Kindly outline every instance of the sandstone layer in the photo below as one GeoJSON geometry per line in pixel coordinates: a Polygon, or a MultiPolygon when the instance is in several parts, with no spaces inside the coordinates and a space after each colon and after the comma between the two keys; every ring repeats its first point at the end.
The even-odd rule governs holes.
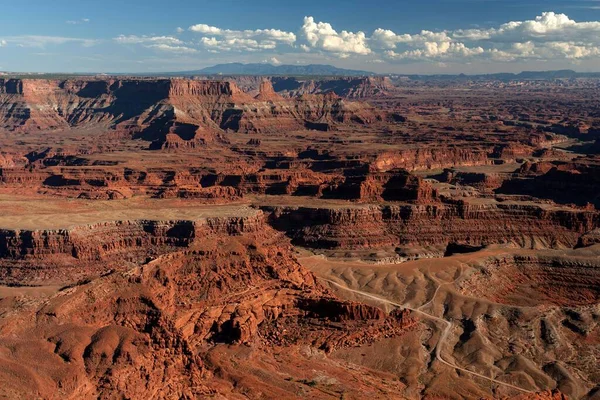
{"type": "Polygon", "coordinates": [[[350,78],[238,77],[211,79],[108,77],[38,79],[0,78],[0,383],[0,395],[7,398],[358,399],[595,399],[600,391],[597,361],[600,357],[600,147],[600,87],[595,80],[581,79],[551,81],[380,77],[350,78]]]}

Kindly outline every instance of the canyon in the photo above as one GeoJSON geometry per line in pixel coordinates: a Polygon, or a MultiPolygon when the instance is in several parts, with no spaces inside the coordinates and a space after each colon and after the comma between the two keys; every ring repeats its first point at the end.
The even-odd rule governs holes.
{"type": "Polygon", "coordinates": [[[504,82],[489,80],[412,80],[388,78],[214,77],[181,78],[91,77],[40,79],[0,77],[0,371],[0,395],[7,398],[161,398],[268,399],[273,398],[364,399],[596,399],[600,394],[600,207],[600,87],[595,79],[504,82]]]}

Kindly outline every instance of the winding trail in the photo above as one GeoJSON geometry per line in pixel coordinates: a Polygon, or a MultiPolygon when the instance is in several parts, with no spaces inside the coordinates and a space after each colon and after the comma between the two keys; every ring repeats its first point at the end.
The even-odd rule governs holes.
{"type": "MultiPolygon", "coordinates": [[[[436,347],[435,355],[437,360],[450,367],[472,375],[492,382],[524,393],[533,394],[535,392],[501,381],[480,374],[466,369],[443,359],[441,353],[443,344],[446,340],[452,328],[452,323],[442,318],[423,312],[420,308],[416,309],[397,303],[391,301],[387,299],[365,292],[353,289],[328,279],[320,277],[318,278],[329,283],[343,290],[347,291],[384,303],[397,307],[410,310],[411,311],[420,314],[426,318],[445,325],[436,347]]],[[[433,299],[426,303],[429,304],[433,299]]]]}
{"type": "Polygon", "coordinates": [[[459,266],[458,276],[451,282],[442,283],[440,282],[435,278],[431,274],[429,277],[431,280],[438,284],[438,285],[434,293],[429,301],[428,301],[424,304],[418,307],[418,310],[421,310],[433,303],[439,291],[443,286],[455,284],[461,277],[462,273],[462,266],[459,266]]]}

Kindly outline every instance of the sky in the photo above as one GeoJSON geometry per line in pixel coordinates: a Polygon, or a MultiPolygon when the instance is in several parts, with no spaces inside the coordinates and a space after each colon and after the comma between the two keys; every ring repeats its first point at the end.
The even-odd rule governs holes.
{"type": "Polygon", "coordinates": [[[137,73],[187,71],[230,62],[283,64],[330,64],[338,67],[367,70],[382,73],[410,74],[519,72],[523,70],[573,69],[584,72],[600,72],[600,0],[370,0],[366,1],[350,0],[170,0],[20,0],[0,3],[0,71],[24,72],[137,73]]]}

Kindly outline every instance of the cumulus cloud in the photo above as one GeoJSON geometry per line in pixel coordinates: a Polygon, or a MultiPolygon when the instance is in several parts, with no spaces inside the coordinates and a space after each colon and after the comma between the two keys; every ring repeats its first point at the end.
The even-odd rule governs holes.
{"type": "Polygon", "coordinates": [[[555,41],[568,39],[577,40],[586,40],[593,39],[593,36],[600,34],[600,22],[596,21],[592,22],[577,22],[570,19],[566,14],[557,14],[553,12],[545,12],[533,20],[508,22],[495,29],[481,30],[472,32],[486,37],[490,40],[495,41],[504,41],[513,42],[517,40],[555,41]]]}
{"type": "Polygon", "coordinates": [[[360,31],[337,30],[330,23],[316,20],[310,16],[305,17],[297,34],[279,29],[257,29],[237,30],[227,29],[202,23],[190,26],[187,30],[194,38],[184,41],[178,37],[185,37],[183,28],[176,28],[177,36],[118,36],[115,41],[122,44],[137,45],[157,50],[185,53],[203,51],[212,53],[231,52],[259,53],[264,61],[275,54],[288,53],[312,53],[315,57],[330,56],[342,58],[353,57],[368,62],[374,60],[393,62],[430,61],[436,65],[454,62],[469,62],[477,60],[492,61],[547,60],[580,60],[600,57],[600,21],[577,22],[564,14],[546,11],[533,19],[507,22],[494,27],[461,29],[440,31],[424,30],[416,32],[396,32],[385,27],[376,28],[371,34],[360,31]]]}
{"type": "Polygon", "coordinates": [[[397,34],[390,30],[379,28],[376,29],[371,37],[371,41],[373,45],[379,48],[386,49],[392,49],[396,48],[397,44],[402,43],[408,43],[412,41],[412,35],[408,34],[397,35],[397,34]]]}
{"type": "Polygon", "coordinates": [[[598,56],[600,47],[600,21],[576,22],[564,14],[546,12],[532,20],[507,22],[499,26],[486,29],[462,29],[438,32],[424,31],[418,34],[397,34],[390,30],[376,29],[370,39],[372,47],[383,50],[387,58],[393,60],[439,60],[456,58],[458,60],[475,57],[486,58],[496,61],[512,61],[529,59],[536,60],[569,59],[573,60],[598,56]]]}
{"type": "Polygon", "coordinates": [[[361,31],[356,33],[350,32],[344,30],[338,33],[329,23],[323,22],[315,22],[314,17],[305,17],[301,32],[303,39],[308,43],[309,49],[315,49],[346,56],[350,54],[367,55],[372,52],[367,43],[367,38],[365,33],[361,31]]]}
{"type": "Polygon", "coordinates": [[[264,60],[263,59],[263,63],[271,64],[277,66],[282,64],[282,62],[278,59],[275,57],[271,57],[271,58],[264,60]]]}
{"type": "Polygon", "coordinates": [[[199,33],[215,35],[221,35],[223,31],[222,29],[204,24],[195,24],[197,25],[190,26],[188,30],[199,33]]]}
{"type": "Polygon", "coordinates": [[[7,45],[7,41],[5,40],[0,40],[0,47],[5,47],[7,45]]]}
{"type": "Polygon", "coordinates": [[[273,50],[277,48],[277,44],[275,41],[269,40],[258,41],[253,39],[238,38],[224,39],[218,39],[214,37],[202,37],[200,43],[207,49],[213,51],[241,51],[252,52],[269,50],[273,50]]]}
{"type": "Polygon", "coordinates": [[[211,52],[224,51],[247,51],[252,52],[268,50],[272,50],[281,45],[288,46],[292,46],[296,41],[296,34],[275,29],[237,30],[224,29],[204,24],[197,24],[189,27],[190,31],[204,36],[200,40],[200,44],[211,52]]]}
{"type": "Polygon", "coordinates": [[[485,50],[481,47],[469,48],[462,43],[440,42],[425,42],[422,49],[409,50],[398,53],[393,50],[386,51],[385,54],[389,59],[396,60],[408,59],[417,60],[440,59],[446,59],[471,57],[485,53],[485,50]]]}
{"type": "Polygon", "coordinates": [[[384,54],[388,59],[395,60],[406,60],[449,59],[457,57],[472,57],[485,53],[485,50],[480,46],[476,46],[470,47],[463,43],[452,38],[448,32],[435,32],[424,30],[417,34],[397,34],[390,30],[376,29],[370,39],[374,47],[385,50],[384,54]],[[396,51],[399,49],[403,51],[396,51]]]}

